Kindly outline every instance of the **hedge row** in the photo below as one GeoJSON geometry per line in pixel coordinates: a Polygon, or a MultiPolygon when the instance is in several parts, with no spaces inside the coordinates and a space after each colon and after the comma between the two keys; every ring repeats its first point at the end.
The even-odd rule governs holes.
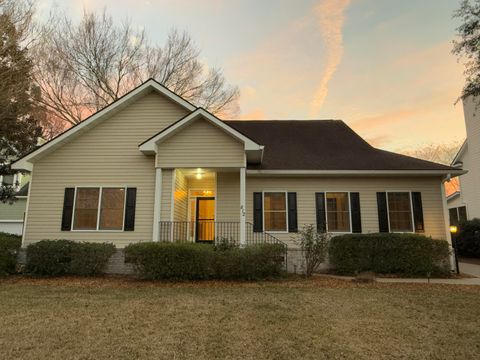
{"type": "Polygon", "coordinates": [[[76,242],[68,240],[43,240],[27,246],[27,257],[26,272],[32,275],[39,276],[56,276],[69,275],[94,276],[102,274],[105,269],[109,259],[114,253],[116,249],[114,245],[107,243],[98,243],[76,242]]]}
{"type": "Polygon", "coordinates": [[[409,276],[423,275],[439,276],[448,275],[450,271],[449,258],[449,247],[447,242],[415,234],[379,234],[352,234],[333,237],[330,242],[329,253],[329,260],[334,270],[340,274],[356,274],[363,271],[370,271],[387,274],[401,274],[409,276]]]}
{"type": "Polygon", "coordinates": [[[480,219],[472,219],[474,220],[467,221],[460,224],[458,233],[456,236],[456,242],[458,254],[461,256],[472,258],[480,258],[480,219]]]}
{"type": "Polygon", "coordinates": [[[21,246],[21,236],[15,235],[14,234],[0,233],[0,276],[4,276],[15,272],[16,260],[18,251],[21,246]]]}
{"type": "Polygon", "coordinates": [[[283,246],[267,244],[252,246],[248,246],[244,248],[227,246],[217,247],[206,244],[176,243],[160,242],[161,243],[148,242],[144,243],[132,244],[125,248],[126,261],[133,263],[135,270],[139,276],[145,279],[154,280],[161,279],[186,280],[222,279],[229,280],[255,280],[276,277],[282,274],[284,250],[283,246]]]}

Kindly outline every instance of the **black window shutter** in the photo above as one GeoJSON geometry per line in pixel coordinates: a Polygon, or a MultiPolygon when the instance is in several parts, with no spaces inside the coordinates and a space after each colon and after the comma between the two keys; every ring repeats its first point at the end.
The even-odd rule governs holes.
{"type": "Polygon", "coordinates": [[[361,233],[362,231],[361,219],[360,202],[360,197],[358,192],[351,192],[350,195],[350,204],[352,223],[352,232],[355,233],[361,233]]]}
{"type": "Polygon", "coordinates": [[[65,188],[64,197],[64,202],[63,207],[61,227],[61,231],[69,231],[71,230],[73,210],[73,206],[75,193],[75,189],[73,188],[65,188]]]}
{"type": "Polygon", "coordinates": [[[126,197],[126,203],[124,223],[124,231],[134,231],[135,219],[136,197],[136,188],[127,188],[126,197]]]}
{"type": "Polygon", "coordinates": [[[256,232],[262,232],[263,230],[263,194],[260,192],[254,192],[253,195],[254,196],[253,203],[253,231],[256,232]]]}
{"type": "Polygon", "coordinates": [[[379,232],[389,232],[389,225],[388,220],[387,199],[386,192],[377,192],[377,200],[378,216],[379,228],[379,232]]]}
{"type": "Polygon", "coordinates": [[[424,231],[424,224],[423,211],[421,193],[419,192],[411,192],[413,210],[414,226],[415,232],[423,233],[424,231]]]}
{"type": "Polygon", "coordinates": [[[297,199],[296,192],[289,192],[288,195],[288,231],[291,232],[297,232],[298,230],[297,217],[297,199]]]}
{"type": "Polygon", "coordinates": [[[320,233],[326,232],[326,224],[325,203],[325,193],[323,192],[317,192],[316,194],[315,192],[316,212],[317,232],[322,232],[320,233]]]}

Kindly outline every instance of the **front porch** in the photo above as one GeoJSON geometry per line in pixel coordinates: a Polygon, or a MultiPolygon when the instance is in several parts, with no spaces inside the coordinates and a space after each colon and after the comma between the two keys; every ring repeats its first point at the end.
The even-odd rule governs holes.
{"type": "Polygon", "coordinates": [[[245,199],[245,168],[175,168],[171,169],[157,168],[155,203],[155,218],[153,240],[160,241],[212,242],[222,240],[236,241],[240,244],[246,244],[245,199]]]}
{"type": "Polygon", "coordinates": [[[159,194],[156,190],[156,199],[155,206],[158,220],[154,224],[154,241],[165,241],[211,243],[227,242],[242,246],[266,243],[286,245],[275,237],[265,232],[255,232],[252,224],[246,221],[245,192],[246,183],[245,176],[245,168],[176,168],[172,169],[157,169],[159,194]]]}

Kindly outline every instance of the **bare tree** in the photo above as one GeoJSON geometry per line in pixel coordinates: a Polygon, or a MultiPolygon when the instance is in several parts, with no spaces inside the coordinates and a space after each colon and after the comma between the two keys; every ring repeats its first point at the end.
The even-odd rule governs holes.
{"type": "Polygon", "coordinates": [[[238,88],[227,84],[221,70],[208,68],[199,61],[200,53],[189,34],[172,30],[163,46],[152,45],[148,40],[143,30],[137,30],[127,21],[118,24],[104,11],[100,13],[84,11],[82,19],[79,23],[73,23],[66,14],[56,13],[43,29],[41,40],[35,48],[35,79],[42,92],[41,104],[49,111],[51,119],[59,120],[70,126],[80,122],[88,115],[106,106],[149,78],[154,78],[174,92],[199,106],[203,107],[218,115],[235,115],[239,93],[238,88]]]}
{"type": "MultiPolygon", "coordinates": [[[[404,154],[422,159],[439,163],[446,165],[450,165],[458,152],[460,148],[461,144],[455,141],[454,142],[446,143],[434,144],[432,143],[416,149],[407,151],[403,151],[404,154]]],[[[456,177],[445,183],[446,196],[450,195],[454,193],[460,189],[459,179],[460,178],[456,177]]]]}
{"type": "Polygon", "coordinates": [[[425,160],[447,165],[450,165],[458,151],[461,145],[458,141],[447,143],[442,143],[436,144],[432,143],[416,149],[410,150],[402,151],[404,154],[425,160]]]}

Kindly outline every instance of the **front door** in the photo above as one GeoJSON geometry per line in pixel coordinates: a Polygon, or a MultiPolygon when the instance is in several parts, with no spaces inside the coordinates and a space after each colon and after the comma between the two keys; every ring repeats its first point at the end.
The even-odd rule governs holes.
{"type": "Polygon", "coordinates": [[[215,226],[214,222],[215,220],[215,197],[197,197],[196,204],[196,242],[214,242],[215,226]]]}

